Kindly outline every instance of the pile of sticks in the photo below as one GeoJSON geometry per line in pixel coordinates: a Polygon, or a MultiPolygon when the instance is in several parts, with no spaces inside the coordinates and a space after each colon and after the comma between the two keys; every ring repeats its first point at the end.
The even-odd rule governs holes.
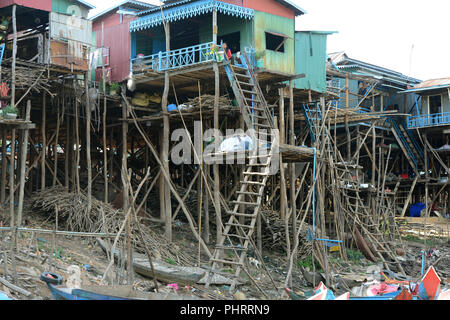
{"type": "MultiPolygon", "coordinates": [[[[262,224],[262,239],[265,248],[270,248],[274,250],[285,252],[287,247],[286,240],[286,230],[285,221],[278,216],[277,212],[268,211],[264,211],[262,214],[262,218],[264,222],[262,224]]],[[[303,223],[300,233],[299,241],[298,256],[301,257],[306,255],[310,255],[312,251],[312,247],[311,242],[306,241],[307,232],[310,227],[307,223],[303,223]]],[[[293,224],[289,223],[289,229],[292,230],[292,225],[293,224]]],[[[298,221],[297,227],[300,227],[301,221],[298,221]]]]}
{"type": "MultiPolygon", "coordinates": [[[[214,101],[215,97],[212,95],[202,95],[201,97],[197,97],[192,99],[189,99],[185,104],[188,106],[192,106],[192,108],[189,108],[185,111],[194,110],[195,110],[201,107],[207,109],[213,109],[214,107],[214,101]]],[[[231,102],[227,96],[220,96],[219,99],[219,106],[223,107],[226,106],[232,107],[232,103],[231,102]]]]}
{"type": "MultiPolygon", "coordinates": [[[[57,213],[59,225],[58,229],[63,229],[67,231],[82,232],[97,232],[113,234],[118,232],[123,221],[124,217],[123,211],[115,209],[110,205],[92,197],[92,209],[88,213],[88,203],[87,196],[82,193],[67,192],[64,188],[59,187],[55,187],[34,193],[31,205],[33,209],[48,216],[48,221],[55,222],[57,213]]],[[[195,265],[195,258],[185,253],[186,251],[179,247],[172,244],[163,237],[151,230],[151,227],[141,224],[141,229],[147,246],[150,250],[154,258],[160,260],[168,262],[169,261],[184,265],[195,265]]],[[[136,251],[141,253],[145,253],[145,249],[137,235],[137,226],[133,223],[132,225],[131,238],[132,243],[136,251]]]]}
{"type": "Polygon", "coordinates": [[[53,187],[34,193],[32,199],[32,208],[37,211],[46,214],[50,221],[56,221],[56,215],[58,216],[58,220],[62,229],[69,231],[80,232],[102,232],[106,224],[111,224],[110,228],[114,229],[115,221],[114,217],[118,215],[121,210],[117,210],[109,205],[92,197],[92,209],[88,212],[88,200],[86,195],[82,193],[67,192],[63,187],[53,187]]]}
{"type": "MultiPolygon", "coordinates": [[[[48,76],[46,68],[42,68],[30,67],[25,65],[21,65],[20,62],[17,62],[15,70],[16,75],[15,82],[16,89],[26,90],[30,88],[34,91],[37,92],[45,91],[51,95],[50,89],[52,88],[52,83],[48,76]]],[[[6,67],[9,65],[6,60],[2,63],[1,76],[2,79],[11,79],[11,68],[6,67]]]]}

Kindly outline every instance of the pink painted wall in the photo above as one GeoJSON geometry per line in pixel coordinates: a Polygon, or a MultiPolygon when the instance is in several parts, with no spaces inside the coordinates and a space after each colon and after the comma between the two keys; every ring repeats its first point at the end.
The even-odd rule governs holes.
{"type": "Polygon", "coordinates": [[[32,8],[50,12],[52,11],[52,0],[0,0],[0,8],[6,7],[14,4],[18,5],[32,8]]]}
{"type": "MultiPolygon", "coordinates": [[[[110,47],[110,59],[111,77],[113,82],[119,82],[125,80],[129,74],[129,67],[131,52],[131,35],[129,31],[129,22],[135,19],[135,17],[123,17],[122,23],[120,23],[120,15],[113,12],[97,20],[93,24],[93,31],[96,32],[96,37],[97,47],[101,47],[102,39],[102,22],[104,22],[104,29],[105,33],[104,37],[105,41],[105,47],[110,47]]],[[[101,68],[99,68],[96,73],[96,80],[101,80],[101,68]]]]}
{"type": "Polygon", "coordinates": [[[250,8],[255,10],[264,12],[284,17],[294,19],[295,17],[294,11],[290,9],[284,5],[276,1],[272,0],[221,0],[221,1],[241,6],[244,5],[244,7],[250,8]]]}

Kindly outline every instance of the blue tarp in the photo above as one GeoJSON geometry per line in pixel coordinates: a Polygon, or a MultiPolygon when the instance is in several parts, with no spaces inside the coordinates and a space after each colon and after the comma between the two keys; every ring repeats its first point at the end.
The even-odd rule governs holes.
{"type": "Polygon", "coordinates": [[[426,205],[423,203],[418,203],[411,205],[410,210],[410,217],[420,217],[421,215],[421,211],[426,208],[426,205]]]}

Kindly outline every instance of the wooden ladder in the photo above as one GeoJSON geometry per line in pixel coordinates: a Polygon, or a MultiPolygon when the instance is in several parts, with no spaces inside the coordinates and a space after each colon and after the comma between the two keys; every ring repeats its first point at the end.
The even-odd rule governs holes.
{"type": "Polygon", "coordinates": [[[266,183],[270,174],[270,170],[273,153],[274,139],[277,138],[272,130],[274,128],[273,119],[269,111],[268,106],[248,58],[244,52],[243,56],[243,65],[237,66],[230,63],[225,66],[228,77],[239,105],[248,129],[253,129],[254,147],[249,156],[249,161],[243,174],[243,181],[240,181],[240,186],[236,192],[236,200],[232,201],[234,207],[232,211],[227,212],[230,216],[224,226],[222,240],[216,244],[214,253],[211,259],[212,267],[208,274],[206,288],[210,285],[213,273],[220,273],[219,266],[224,265],[235,266],[235,270],[230,290],[234,290],[238,282],[240,273],[245,267],[247,253],[261,208],[266,183]],[[268,142],[265,146],[260,146],[260,140],[268,142]],[[234,254],[224,256],[225,250],[234,254]],[[239,210],[245,207],[247,210],[239,210]]]}

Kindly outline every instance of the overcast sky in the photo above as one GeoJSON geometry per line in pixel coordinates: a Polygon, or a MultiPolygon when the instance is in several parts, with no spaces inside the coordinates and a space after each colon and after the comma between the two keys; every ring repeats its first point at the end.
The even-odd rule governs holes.
{"type": "MultiPolygon", "coordinates": [[[[450,29],[450,1],[446,0],[341,0],[290,0],[308,12],[296,20],[296,30],[308,30],[337,31],[338,33],[330,36],[328,42],[328,52],[345,51],[349,57],[398,71],[406,75],[424,80],[435,78],[450,77],[450,60],[447,56],[450,52],[450,40],[448,36],[450,29]]],[[[98,8],[90,13],[95,14],[121,2],[121,0],[87,0],[98,8]]],[[[144,0],[144,2],[159,4],[159,0],[144,0]]]]}

